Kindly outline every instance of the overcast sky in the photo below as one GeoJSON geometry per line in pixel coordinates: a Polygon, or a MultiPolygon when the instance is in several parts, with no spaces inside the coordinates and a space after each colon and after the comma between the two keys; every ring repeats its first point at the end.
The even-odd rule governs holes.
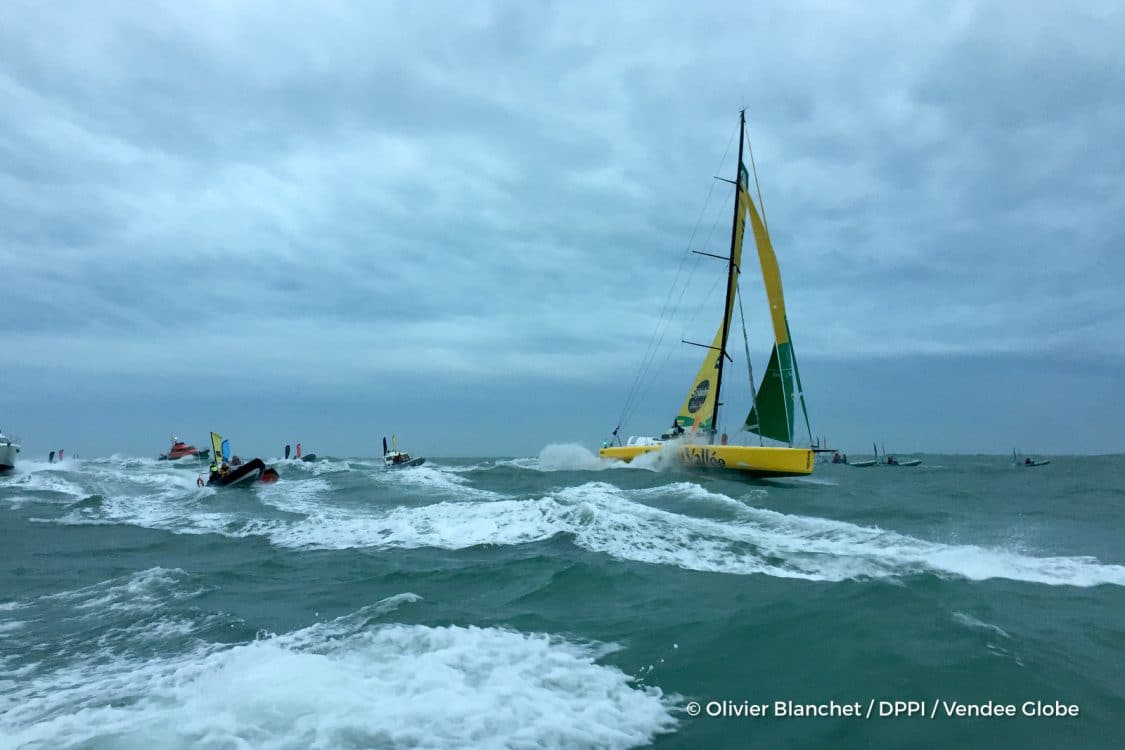
{"type": "MultiPolygon", "coordinates": [[[[1125,450],[1125,147],[1125,15],[1119,2],[725,3],[479,2],[450,3],[6,3],[0,25],[0,426],[21,435],[29,451],[157,454],[173,431],[199,443],[215,428],[246,453],[276,454],[286,441],[323,453],[369,455],[382,435],[397,432],[415,454],[528,455],[555,441],[599,444],[614,426],[655,330],[665,332],[656,370],[624,433],[648,433],[667,426],[691,383],[700,353],[679,340],[710,341],[721,306],[714,284],[722,270],[686,250],[727,251],[731,196],[712,176],[733,177],[737,111],[744,106],[815,433],[856,454],[875,439],[900,452],[1112,452],[1125,450]],[[679,270],[692,279],[666,327],[658,316],[679,270]]],[[[769,352],[767,309],[749,263],[743,281],[753,360],[760,375],[769,352]]],[[[745,385],[741,336],[733,349],[745,385]]]]}

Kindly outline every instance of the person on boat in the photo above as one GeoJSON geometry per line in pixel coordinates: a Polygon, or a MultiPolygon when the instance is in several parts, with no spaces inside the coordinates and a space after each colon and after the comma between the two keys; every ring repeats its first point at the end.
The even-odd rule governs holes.
{"type": "Polygon", "coordinates": [[[295,455],[298,459],[302,457],[302,445],[298,441],[295,448],[295,455]]]}
{"type": "Polygon", "coordinates": [[[728,434],[726,432],[722,433],[720,440],[721,444],[722,445],[724,446],[728,445],[728,434]]]}
{"type": "Polygon", "coordinates": [[[236,455],[232,457],[230,464],[233,466],[239,466],[243,463],[239,456],[236,455]]]}
{"type": "Polygon", "coordinates": [[[832,463],[836,464],[841,463],[841,457],[839,453],[840,452],[834,452],[833,458],[832,459],[832,463]]]}
{"type": "Polygon", "coordinates": [[[1027,466],[1028,465],[1032,464],[1032,461],[1030,457],[1026,457],[1024,462],[1027,466]]]}
{"type": "Polygon", "coordinates": [[[893,455],[892,456],[888,456],[887,461],[887,465],[897,465],[897,462],[893,455]]]}
{"type": "Polygon", "coordinates": [[[848,462],[848,460],[846,454],[843,454],[842,459],[842,463],[847,464],[848,462]]]}

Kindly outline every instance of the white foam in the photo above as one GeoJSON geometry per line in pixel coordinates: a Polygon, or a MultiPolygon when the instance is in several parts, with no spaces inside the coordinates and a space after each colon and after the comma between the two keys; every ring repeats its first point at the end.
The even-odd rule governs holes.
{"type": "Polygon", "coordinates": [[[643,454],[629,462],[602,458],[582,445],[575,443],[545,445],[536,458],[517,458],[497,462],[496,466],[513,466],[519,468],[543,472],[627,470],[632,469],[659,470],[673,466],[666,461],[662,451],[656,451],[643,454]]]}
{"type": "Polygon", "coordinates": [[[17,620],[11,620],[7,621],[0,621],[0,638],[4,638],[9,633],[13,631],[20,630],[26,627],[28,623],[17,620]]]}
{"type": "MultiPolygon", "coordinates": [[[[49,492],[65,495],[64,502],[72,502],[74,498],[87,495],[83,488],[63,476],[64,470],[53,464],[41,463],[43,464],[17,464],[15,472],[8,478],[7,486],[25,492],[34,492],[38,493],[49,492]]],[[[38,502],[46,501],[42,496],[19,496],[7,499],[15,504],[21,504],[30,500],[38,502]]]]}
{"type": "Polygon", "coordinates": [[[955,611],[952,616],[955,621],[972,629],[978,629],[998,635],[1006,639],[1012,638],[1005,630],[996,625],[985,622],[971,616],[963,612],[955,611]]]}
{"type": "Polygon", "coordinates": [[[328,480],[316,478],[296,482],[284,483],[280,482],[264,485],[257,489],[262,502],[285,511],[301,513],[315,512],[322,504],[325,498],[331,493],[332,487],[328,480]]]}
{"type": "Polygon", "coordinates": [[[510,545],[543,540],[559,532],[566,524],[558,518],[562,508],[550,504],[512,500],[495,500],[486,502],[443,502],[414,507],[398,506],[357,511],[352,509],[325,508],[297,523],[272,529],[270,536],[272,543],[287,547],[333,549],[364,547],[417,548],[426,547],[457,549],[486,544],[510,545]]]}
{"type": "Polygon", "coordinates": [[[79,610],[127,612],[150,611],[163,604],[195,597],[203,593],[204,589],[186,589],[183,585],[189,577],[185,570],[154,567],[133,574],[104,581],[75,590],[46,595],[41,599],[64,601],[79,610]]]}
{"type": "Polygon", "coordinates": [[[543,471],[573,471],[580,470],[591,471],[608,469],[612,464],[603,460],[585,447],[578,444],[549,444],[541,450],[537,461],[533,466],[529,465],[528,468],[533,468],[543,471]]]}
{"type": "MultiPolygon", "coordinates": [[[[183,533],[216,533],[234,537],[263,536],[280,547],[325,549],[433,547],[455,549],[488,544],[509,545],[542,541],[559,534],[571,534],[579,546],[626,560],[733,574],[757,574],[832,581],[860,578],[898,578],[915,575],[955,576],[973,580],[1000,578],[1054,585],[1125,585],[1125,567],[1082,556],[1038,556],[1010,545],[987,547],[929,541],[874,527],[756,508],[752,504],[767,490],[757,489],[738,499],[682,481],[646,489],[622,490],[600,481],[558,489],[538,498],[518,499],[474,487],[458,472],[426,466],[398,471],[371,470],[370,478],[379,495],[370,503],[352,498],[336,503],[326,479],[308,479],[260,487],[237,497],[194,488],[192,473],[160,469],[138,473],[142,494],[109,496],[95,508],[77,508],[62,519],[62,523],[119,522],[183,533]],[[262,518],[262,503],[303,515],[303,519],[262,518]],[[414,494],[428,505],[388,504],[398,490],[409,495],[412,487],[425,490],[414,494]],[[690,501],[671,511],[650,506],[668,496],[690,501]],[[720,519],[714,510],[721,506],[728,510],[720,519]],[[698,502],[699,514],[689,507],[698,502]]],[[[130,479],[118,468],[105,464],[113,483],[130,479]]]]}
{"type": "Polygon", "coordinates": [[[111,742],[118,746],[306,748],[317,747],[629,748],[647,744],[658,734],[676,727],[670,710],[679,696],[665,696],[658,687],[639,686],[616,667],[597,664],[607,649],[547,635],[492,628],[372,624],[384,611],[418,597],[403,595],[337,620],[233,647],[207,643],[185,654],[145,659],[99,655],[61,670],[24,679],[0,704],[0,732],[16,745],[53,747],[111,742]]]}
{"type": "Polygon", "coordinates": [[[891,531],[827,519],[786,514],[750,506],[732,498],[683,482],[663,487],[625,492],[605,483],[588,483],[533,500],[439,503],[417,507],[400,506],[359,516],[353,514],[319,515],[274,531],[272,541],[283,546],[326,548],[428,546],[451,549],[488,544],[508,545],[546,540],[559,533],[572,534],[577,545],[622,559],[715,572],[764,575],[832,581],[931,574],[979,580],[1002,578],[1055,585],[1091,586],[1103,584],[1125,585],[1125,566],[1100,563],[1091,557],[1037,557],[1009,550],[930,542],[891,531]],[[636,500],[661,489],[705,502],[709,500],[739,509],[735,520],[717,520],[654,508],[636,500]]]}
{"type": "Polygon", "coordinates": [[[424,465],[423,466],[389,470],[385,469],[376,469],[373,475],[376,486],[388,489],[393,493],[400,489],[411,491],[418,495],[417,490],[424,490],[424,497],[428,499],[458,501],[469,499],[484,500],[498,500],[508,496],[497,492],[478,488],[471,485],[469,479],[456,472],[441,468],[424,465]]]}

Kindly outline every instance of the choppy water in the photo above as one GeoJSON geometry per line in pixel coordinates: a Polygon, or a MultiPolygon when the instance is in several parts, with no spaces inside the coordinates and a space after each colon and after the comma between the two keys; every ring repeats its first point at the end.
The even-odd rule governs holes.
{"type": "Polygon", "coordinates": [[[279,462],[282,481],[249,489],[196,488],[197,466],[121,457],[50,464],[25,461],[0,481],[0,748],[409,748],[988,747],[1121,747],[1125,733],[1125,457],[1056,458],[1046,468],[1016,469],[1003,457],[930,457],[918,468],[820,466],[812,478],[758,483],[637,467],[608,469],[578,446],[551,446],[535,459],[434,460],[417,469],[385,473],[372,461],[279,462]],[[970,704],[1039,701],[1078,705],[1080,716],[1063,718],[877,717],[879,701],[920,701],[926,710],[942,699],[970,704]],[[876,704],[872,718],[778,718],[772,702],[876,704]],[[747,718],[706,716],[709,701],[768,704],[772,715],[747,718]],[[693,700],[704,706],[701,717],[686,712],[693,700]]]}

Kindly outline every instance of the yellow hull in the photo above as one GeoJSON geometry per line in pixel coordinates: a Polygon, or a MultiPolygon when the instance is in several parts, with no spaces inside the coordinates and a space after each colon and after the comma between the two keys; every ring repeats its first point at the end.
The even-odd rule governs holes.
{"type": "MultiPolygon", "coordinates": [[[[752,446],[695,445],[667,445],[670,450],[674,450],[679,461],[689,467],[712,469],[722,469],[743,472],[751,476],[770,477],[812,475],[814,464],[814,451],[806,448],[752,446]]],[[[640,445],[636,446],[618,446],[603,448],[598,453],[603,458],[620,460],[628,462],[643,454],[662,450],[663,445],[640,445]]]]}

